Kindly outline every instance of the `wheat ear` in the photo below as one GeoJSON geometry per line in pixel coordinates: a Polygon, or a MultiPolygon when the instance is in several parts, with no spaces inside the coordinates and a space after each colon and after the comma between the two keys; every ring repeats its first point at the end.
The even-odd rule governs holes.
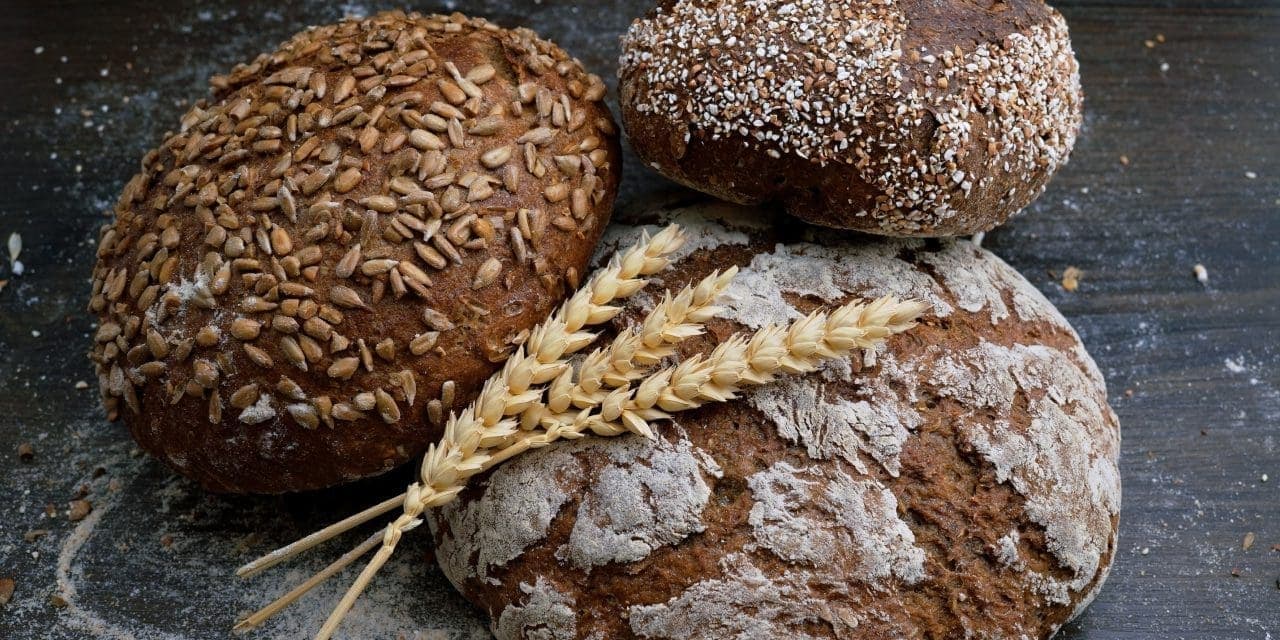
{"type": "MultiPolygon", "coordinates": [[[[464,489],[468,478],[484,472],[536,444],[541,447],[563,436],[550,435],[536,440],[519,437],[521,424],[537,424],[537,416],[544,415],[543,390],[532,386],[573,376],[565,355],[586,346],[587,341],[570,339],[571,351],[565,351],[535,329],[528,343],[528,356],[520,349],[504,366],[502,371],[487,382],[477,400],[461,413],[450,416],[443,441],[427,450],[421,469],[421,482],[410,487],[403,504],[403,513],[388,525],[382,546],[333,611],[316,638],[329,639],[365,587],[392,554],[403,534],[421,524],[421,512],[450,502],[464,489]],[[510,446],[520,440],[519,448],[510,446]]],[[[670,345],[702,332],[702,324],[720,310],[712,304],[737,272],[736,268],[714,273],[674,296],[668,294],[647,316],[639,330],[627,329],[609,346],[586,357],[590,367],[587,386],[577,385],[578,401],[590,407],[607,397],[599,386],[614,381],[624,385],[645,366],[651,366],[673,352],[670,345]]],[[[549,396],[557,393],[556,384],[547,389],[549,396]]]]}
{"type": "Polygon", "coordinates": [[[623,329],[608,346],[597,349],[583,359],[576,372],[568,367],[548,386],[546,404],[534,404],[521,413],[521,427],[527,431],[538,426],[544,414],[564,412],[570,405],[582,409],[598,406],[612,389],[626,386],[644,376],[665,358],[674,355],[674,344],[704,332],[703,325],[721,311],[714,303],[738,272],[736,265],[722,272],[716,271],[692,286],[687,286],[674,296],[667,292],[662,301],[649,312],[639,326],[623,329]]]}
{"type": "MultiPolygon", "coordinates": [[[[717,346],[708,357],[698,354],[676,365],[647,376],[634,387],[619,387],[610,392],[597,408],[572,412],[546,413],[540,422],[547,434],[581,434],[588,430],[599,435],[614,435],[629,431],[652,437],[649,423],[670,417],[670,413],[694,409],[708,402],[723,402],[733,399],[743,387],[767,384],[779,374],[800,374],[815,371],[824,360],[847,357],[855,350],[874,348],[892,335],[911,329],[926,306],[915,300],[900,301],[892,297],[883,297],[870,303],[854,301],[829,312],[816,311],[786,327],[769,325],[749,336],[735,336],[717,346]]],[[[541,441],[536,440],[529,446],[541,446],[541,441]]]]}
{"type": "MultiPolygon", "coordinates": [[[[531,332],[530,337],[507,362],[495,379],[500,378],[505,384],[487,383],[481,398],[493,398],[500,386],[507,392],[519,390],[522,396],[535,381],[544,382],[554,378],[567,368],[567,357],[591,343],[596,336],[581,331],[587,325],[597,325],[612,319],[621,309],[609,303],[636,293],[648,283],[643,278],[658,273],[669,265],[672,255],[684,244],[686,237],[678,225],[670,225],[652,237],[645,233],[639,241],[627,250],[616,254],[605,268],[599,271],[549,318],[531,332]]],[[[236,575],[248,578],[372,519],[403,505],[412,491],[406,492],[259,558],[239,568],[236,575]]],[[[301,588],[296,589],[238,624],[236,630],[245,631],[265,621],[266,617],[300,597],[320,582],[314,578],[301,588]]],[[[324,571],[330,576],[358,557],[349,553],[324,571]]]]}

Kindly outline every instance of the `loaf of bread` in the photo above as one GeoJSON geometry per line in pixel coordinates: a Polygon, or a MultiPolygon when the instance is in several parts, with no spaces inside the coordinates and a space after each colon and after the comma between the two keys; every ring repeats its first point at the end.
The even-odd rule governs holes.
{"type": "Polygon", "coordinates": [[[465,404],[528,331],[575,287],[610,214],[621,170],[616,128],[604,103],[605,85],[565,52],[526,29],[503,29],[478,18],[392,13],[305,30],[279,48],[212,80],[213,99],[188,111],[177,131],[143,159],[141,172],[128,183],[100,240],[90,308],[101,319],[92,351],[110,418],[122,417],[141,447],[213,491],[282,492],[319,488],[379,473],[413,458],[439,437],[449,409],[465,404]]]}
{"type": "MultiPolygon", "coordinates": [[[[920,326],[890,339],[883,350],[751,391],[738,400],[679,414],[653,442],[633,436],[562,443],[515,458],[430,517],[441,567],[466,597],[489,612],[499,640],[545,638],[1047,638],[1088,603],[1104,581],[1115,552],[1120,499],[1119,430],[1101,375],[1064,318],[1022,277],[993,255],[965,241],[822,239],[760,226],[754,213],[721,209],[668,212],[694,234],[686,256],[664,280],[675,288],[734,264],[743,269],[724,296],[725,316],[682,350],[701,353],[737,332],[797,318],[820,305],[891,294],[921,299],[931,306],[920,326]]],[[[633,321],[653,298],[638,297],[619,322],[633,321]]]]}
{"type": "Polygon", "coordinates": [[[1067,26],[1061,15],[1040,0],[985,2],[949,0],[869,2],[845,0],[664,0],[645,17],[635,21],[624,39],[619,76],[623,122],[636,153],[652,168],[685,185],[736,203],[776,202],[788,212],[815,224],[897,236],[937,236],[969,234],[996,226],[1037,197],[1071,152],[1081,121],[1082,95],[1067,26]]]}

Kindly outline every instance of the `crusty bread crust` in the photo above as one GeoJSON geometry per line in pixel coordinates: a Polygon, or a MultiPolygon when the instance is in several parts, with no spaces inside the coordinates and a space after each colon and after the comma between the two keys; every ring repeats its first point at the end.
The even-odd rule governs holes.
{"type": "Polygon", "coordinates": [[[142,447],[212,491],[270,493],[314,489],[376,474],[412,459],[438,438],[449,409],[465,405],[525,333],[574,288],[610,215],[621,170],[616,128],[604,103],[605,85],[559,48],[526,29],[505,30],[480,19],[392,12],[305,30],[274,51],[213,79],[214,98],[185,114],[180,130],[143,159],[141,172],[128,183],[100,242],[90,307],[102,319],[93,350],[107,412],[124,420],[142,447]]]}

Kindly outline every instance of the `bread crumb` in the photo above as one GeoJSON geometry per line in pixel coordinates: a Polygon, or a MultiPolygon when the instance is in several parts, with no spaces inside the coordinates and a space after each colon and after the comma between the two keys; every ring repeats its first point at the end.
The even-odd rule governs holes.
{"type": "Polygon", "coordinates": [[[28,462],[34,459],[35,453],[34,447],[30,443],[24,442],[18,445],[17,450],[18,456],[23,462],[28,462]]]}
{"type": "Polygon", "coordinates": [[[57,608],[63,608],[68,607],[69,603],[64,597],[59,594],[54,594],[50,596],[50,604],[57,608]]]}
{"type": "Polygon", "coordinates": [[[89,388],[88,382],[82,380],[76,382],[74,386],[75,390],[82,390],[89,388]]]}
{"type": "Polygon", "coordinates": [[[7,578],[0,578],[0,606],[7,605],[12,599],[16,587],[14,579],[5,577],[7,578]]]}
{"type": "Polygon", "coordinates": [[[48,529],[33,529],[23,534],[23,540],[29,543],[33,543],[46,536],[50,533],[48,529]]]}
{"type": "Polygon", "coordinates": [[[1073,266],[1068,266],[1064,271],[1062,276],[1061,285],[1064,290],[1068,292],[1076,292],[1079,286],[1079,281],[1083,274],[1081,270],[1073,266]]]}
{"type": "Polygon", "coordinates": [[[74,500],[69,503],[68,519],[72,522],[77,522],[87,517],[92,510],[92,503],[87,500],[82,499],[74,500]]]}
{"type": "Polygon", "coordinates": [[[1207,268],[1202,264],[1197,263],[1193,268],[1193,272],[1197,280],[1202,284],[1207,284],[1209,278],[1207,268]]]}
{"type": "Polygon", "coordinates": [[[1126,166],[1130,165],[1130,161],[1127,155],[1123,154],[1119,156],[1119,161],[1121,165],[1126,166]]]}
{"type": "Polygon", "coordinates": [[[1254,532],[1247,532],[1243,539],[1242,546],[1242,550],[1247,551],[1252,547],[1256,539],[1256,536],[1254,532]]]}

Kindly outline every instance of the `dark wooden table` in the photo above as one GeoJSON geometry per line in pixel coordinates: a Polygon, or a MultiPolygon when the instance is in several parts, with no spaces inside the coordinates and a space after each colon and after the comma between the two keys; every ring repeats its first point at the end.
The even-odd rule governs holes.
{"type": "MultiPolygon", "coordinates": [[[[1110,580],[1094,605],[1062,635],[1069,638],[1270,638],[1280,632],[1280,167],[1280,7],[1266,2],[1072,2],[1060,7],[1070,22],[1088,97],[1085,129],[1071,162],[1031,210],[988,236],[985,244],[1029,277],[1073,321],[1106,375],[1124,428],[1124,506],[1120,549],[1110,580]],[[1084,271],[1077,292],[1066,292],[1058,281],[1068,265],[1084,271]],[[1196,263],[1208,269],[1205,285],[1192,275],[1196,263]]],[[[331,547],[287,570],[248,584],[230,577],[237,563],[395,491],[407,474],[313,495],[278,498],[228,498],[206,495],[137,452],[123,429],[101,420],[94,391],[77,389],[78,380],[95,385],[85,353],[92,321],[83,313],[97,228],[142,154],[204,90],[203,79],[278,43],[303,26],[371,9],[358,3],[199,2],[6,2],[0,24],[0,240],[20,231],[26,272],[17,278],[0,263],[0,395],[0,576],[17,582],[12,602],[0,608],[0,638],[221,638],[235,616],[261,604],[339,553],[331,547]],[[95,505],[86,517],[72,522],[68,503],[82,497],[95,505]],[[19,461],[20,443],[34,446],[34,459],[19,461]]],[[[358,606],[347,629],[364,637],[486,637],[482,620],[432,568],[429,548],[418,535],[358,606]]],[[[617,38],[645,1],[449,2],[507,25],[531,25],[610,78],[617,54],[617,38]]],[[[661,199],[689,196],[632,162],[627,168],[621,215],[661,199]]],[[[261,637],[306,637],[346,581],[341,579],[276,623],[261,637]]]]}

